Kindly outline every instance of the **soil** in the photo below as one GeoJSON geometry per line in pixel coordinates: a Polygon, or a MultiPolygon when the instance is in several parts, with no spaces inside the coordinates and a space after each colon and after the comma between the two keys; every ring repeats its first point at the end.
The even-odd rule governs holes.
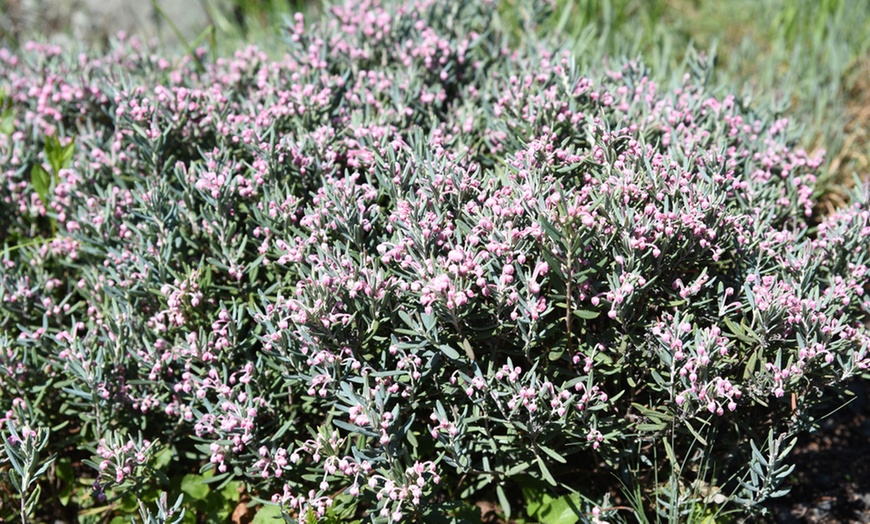
{"type": "Polygon", "coordinates": [[[866,379],[854,381],[848,388],[855,394],[850,404],[821,421],[818,431],[802,436],[793,452],[793,462],[796,466],[791,478],[792,490],[787,496],[771,501],[767,506],[771,513],[772,522],[787,524],[870,524],[870,398],[870,385],[866,379]]]}

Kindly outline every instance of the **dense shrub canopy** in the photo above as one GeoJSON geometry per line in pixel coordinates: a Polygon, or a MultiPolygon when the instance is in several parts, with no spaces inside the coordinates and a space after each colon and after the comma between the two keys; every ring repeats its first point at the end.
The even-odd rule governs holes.
{"type": "MultiPolygon", "coordinates": [[[[808,426],[825,389],[863,371],[870,363],[867,326],[868,193],[856,194],[852,206],[822,220],[812,216],[815,175],[822,158],[795,148],[787,119],[757,114],[734,97],[707,92],[702,64],[677,87],[657,87],[634,62],[604,73],[576,71],[570,56],[538,42],[510,50],[488,2],[458,3],[424,0],[409,6],[358,1],[332,7],[321,23],[308,27],[299,15],[289,28],[287,55],[275,60],[253,47],[214,61],[203,52],[179,58],[160,56],[130,40],[101,56],[71,56],[47,44],[0,52],[4,99],[0,140],[0,240],[4,244],[0,302],[0,394],[8,473],[42,442],[32,470],[56,452],[56,468],[93,481],[93,497],[75,502],[83,507],[104,505],[131,492],[144,499],[178,488],[171,480],[213,469],[215,481],[242,482],[254,497],[280,502],[289,517],[381,520],[470,519],[467,503],[490,498],[508,512],[523,496],[534,519],[536,495],[571,502],[574,519],[629,518],[602,501],[618,475],[637,509],[686,516],[702,508],[751,510],[782,487],[791,436],[808,426]]],[[[53,491],[42,489],[42,505],[55,504],[53,491]]]]}

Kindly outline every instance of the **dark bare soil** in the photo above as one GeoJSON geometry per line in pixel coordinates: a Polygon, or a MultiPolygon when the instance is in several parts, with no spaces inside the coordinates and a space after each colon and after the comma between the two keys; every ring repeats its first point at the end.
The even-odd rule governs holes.
{"type": "Polygon", "coordinates": [[[849,388],[854,394],[849,404],[821,422],[818,430],[802,437],[793,452],[793,463],[797,465],[791,477],[792,491],[785,497],[777,499],[768,504],[773,522],[788,524],[870,524],[870,398],[870,384],[865,380],[852,382],[849,388]]]}

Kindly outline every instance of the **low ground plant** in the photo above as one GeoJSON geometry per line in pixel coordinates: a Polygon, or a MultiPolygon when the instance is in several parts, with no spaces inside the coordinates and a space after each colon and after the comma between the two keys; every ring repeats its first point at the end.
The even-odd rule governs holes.
{"type": "MultiPolygon", "coordinates": [[[[52,45],[30,44],[18,51],[0,50],[3,95],[0,107],[0,237],[3,269],[0,284],[1,518],[13,520],[125,521],[137,513],[144,522],[219,521],[254,513],[261,523],[279,515],[289,522],[476,522],[485,501],[504,517],[527,522],[707,522],[764,513],[764,502],[787,491],[790,449],[844,382],[868,368],[870,191],[858,185],[848,206],[824,218],[812,213],[821,155],[801,150],[787,118],[708,88],[710,66],[702,55],[689,60],[681,83],[659,86],[641,63],[628,61],[609,69],[579,68],[570,52],[534,38],[514,46],[492,2],[425,2],[408,5],[365,1],[333,5],[318,22],[296,16],[287,29],[285,57],[275,60],[253,46],[214,61],[204,49],[179,57],[161,55],[133,40],[116,42],[106,55],[70,54],[52,45]]],[[[549,14],[529,5],[521,22],[531,29],[549,14]]]]}

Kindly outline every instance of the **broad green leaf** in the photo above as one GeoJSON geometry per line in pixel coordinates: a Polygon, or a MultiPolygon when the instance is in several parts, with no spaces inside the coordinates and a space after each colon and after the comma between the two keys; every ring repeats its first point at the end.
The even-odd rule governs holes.
{"type": "Polygon", "coordinates": [[[526,505],[526,512],[530,517],[537,518],[541,509],[548,505],[552,501],[552,497],[544,491],[547,488],[537,487],[523,487],[522,491],[526,505]]]}
{"type": "Polygon", "coordinates": [[[172,450],[171,446],[166,446],[155,454],[153,461],[153,468],[160,470],[164,468],[171,462],[172,458],[172,450]]]}
{"type": "Polygon", "coordinates": [[[240,498],[240,491],[243,485],[240,481],[230,481],[222,488],[220,492],[224,499],[228,500],[226,501],[237,502],[240,498]]]}
{"type": "Polygon", "coordinates": [[[75,474],[70,463],[70,459],[66,458],[58,460],[54,471],[58,478],[61,482],[60,491],[57,498],[64,507],[68,504],[73,492],[75,476],[75,474]]]}
{"type": "Polygon", "coordinates": [[[7,135],[11,135],[14,131],[14,114],[11,108],[7,108],[0,113],[0,133],[7,135]]]}
{"type": "Polygon", "coordinates": [[[545,522],[549,524],[576,524],[582,515],[582,509],[580,494],[568,494],[555,499],[546,507],[541,509],[540,514],[541,522],[545,522]]]}
{"type": "Polygon", "coordinates": [[[220,492],[210,492],[205,500],[205,506],[208,512],[208,520],[214,522],[224,522],[230,514],[232,507],[230,503],[226,500],[220,492]]]}
{"type": "Polygon", "coordinates": [[[127,513],[133,513],[137,511],[138,507],[138,502],[137,497],[133,494],[128,494],[122,498],[117,506],[122,512],[127,513]]]}
{"type": "Polygon", "coordinates": [[[702,524],[717,524],[717,522],[715,518],[715,515],[709,515],[705,516],[701,523],[702,524]]]}
{"type": "Polygon", "coordinates": [[[74,479],[74,472],[69,458],[64,458],[57,461],[56,464],[55,474],[57,478],[65,483],[71,483],[74,479]]]}
{"type": "Polygon", "coordinates": [[[39,164],[35,164],[31,170],[31,182],[36,192],[43,204],[47,205],[49,197],[49,193],[51,184],[51,177],[47,171],[39,164]]]}
{"type": "Polygon", "coordinates": [[[582,498],[579,493],[568,494],[558,497],[554,497],[540,488],[524,488],[523,492],[526,505],[526,513],[532,518],[541,523],[570,524],[576,523],[582,515],[582,498]]]}
{"type": "Polygon", "coordinates": [[[57,176],[61,169],[68,167],[74,152],[74,142],[71,142],[65,146],[61,146],[59,138],[52,136],[46,140],[45,149],[46,158],[51,166],[54,176],[57,176]]]}
{"type": "Polygon", "coordinates": [[[251,523],[252,524],[275,524],[283,521],[281,514],[280,506],[271,504],[263,506],[258,510],[251,523]]]}
{"type": "Polygon", "coordinates": [[[188,474],[183,477],[181,484],[181,491],[195,500],[203,500],[208,494],[210,490],[209,486],[205,483],[205,479],[202,475],[188,474]]]}

